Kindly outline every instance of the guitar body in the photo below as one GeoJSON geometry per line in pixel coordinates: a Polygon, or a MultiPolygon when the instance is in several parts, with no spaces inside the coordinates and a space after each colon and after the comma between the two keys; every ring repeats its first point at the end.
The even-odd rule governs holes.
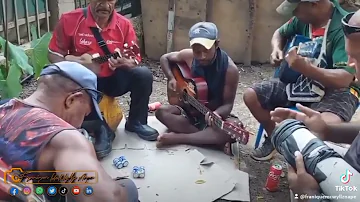
{"type": "MultiPolygon", "coordinates": [[[[184,63],[180,64],[174,64],[171,66],[171,70],[177,82],[177,88],[176,92],[169,92],[169,88],[167,93],[168,97],[168,100],[171,105],[177,105],[183,108],[190,109],[190,105],[185,101],[182,96],[184,92],[197,99],[201,104],[206,105],[208,104],[208,89],[206,81],[202,78],[198,77],[196,78],[192,77],[190,69],[187,64],[184,63]]],[[[190,110],[195,113],[196,110],[190,110]]]]}
{"type": "MultiPolygon", "coordinates": [[[[297,79],[300,75],[300,73],[290,68],[286,60],[283,60],[280,65],[279,70],[279,78],[282,82],[287,83],[295,83],[297,79]]],[[[311,41],[311,39],[307,37],[300,35],[296,35],[290,40],[289,40],[285,47],[283,51],[285,56],[291,48],[297,46],[299,46],[300,43],[303,43],[311,41]]]]}

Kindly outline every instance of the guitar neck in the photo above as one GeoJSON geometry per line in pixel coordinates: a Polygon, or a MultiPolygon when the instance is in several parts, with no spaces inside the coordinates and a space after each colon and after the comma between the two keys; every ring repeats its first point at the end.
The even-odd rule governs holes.
{"type": "Polygon", "coordinates": [[[107,62],[111,57],[118,58],[116,57],[121,57],[121,55],[117,52],[107,55],[97,57],[92,59],[92,61],[97,63],[100,64],[107,62]]]}
{"type": "Polygon", "coordinates": [[[198,111],[202,114],[205,115],[208,113],[210,113],[214,119],[214,124],[221,129],[223,129],[223,120],[213,113],[212,111],[202,104],[195,98],[186,93],[184,93],[185,98],[188,103],[198,111]]]}

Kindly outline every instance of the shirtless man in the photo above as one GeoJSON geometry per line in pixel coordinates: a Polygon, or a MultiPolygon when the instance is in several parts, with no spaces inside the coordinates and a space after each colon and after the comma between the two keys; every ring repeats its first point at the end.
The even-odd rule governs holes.
{"type": "MultiPolygon", "coordinates": [[[[138,194],[136,186],[130,179],[115,181],[108,175],[97,159],[93,145],[77,130],[81,125],[84,119],[92,110],[96,112],[97,116],[101,119],[98,103],[101,99],[101,93],[97,90],[97,78],[95,74],[84,66],[77,63],[64,61],[44,68],[38,81],[38,86],[35,92],[24,100],[14,98],[0,106],[0,178],[4,177],[4,170],[11,168],[20,168],[25,171],[64,170],[94,170],[98,172],[97,183],[91,184],[94,192],[91,198],[83,194],[75,196],[74,201],[89,202],[107,201],[132,202],[138,202],[138,194]]],[[[3,190],[5,183],[0,182],[0,200],[3,200],[1,191],[9,194],[9,190],[3,190]]],[[[70,190],[74,185],[69,183],[61,185],[70,190]]],[[[80,190],[84,190],[87,184],[79,184],[80,190]]],[[[57,199],[59,195],[51,197],[52,201],[63,201],[57,199]]],[[[42,188],[47,189],[50,185],[45,184],[42,188]]],[[[70,193],[66,196],[73,198],[70,193]]]]}
{"type": "MultiPolygon", "coordinates": [[[[191,49],[185,49],[178,52],[167,53],[160,58],[160,64],[162,69],[168,80],[168,85],[169,91],[175,92],[177,87],[177,83],[170,69],[170,62],[178,63],[185,62],[191,69],[193,76],[202,77],[206,80],[208,87],[208,101],[214,104],[211,110],[217,115],[221,117],[225,120],[230,114],[232,110],[236,93],[239,76],[237,67],[228,55],[224,51],[219,48],[218,30],[215,24],[208,22],[199,22],[191,27],[189,34],[191,49]]],[[[177,144],[204,145],[215,145],[224,147],[225,143],[230,142],[231,138],[227,135],[216,129],[208,126],[213,126],[213,119],[209,115],[197,117],[191,117],[186,110],[174,105],[165,105],[156,111],[156,117],[172,132],[163,134],[158,137],[158,147],[177,144]]]]}

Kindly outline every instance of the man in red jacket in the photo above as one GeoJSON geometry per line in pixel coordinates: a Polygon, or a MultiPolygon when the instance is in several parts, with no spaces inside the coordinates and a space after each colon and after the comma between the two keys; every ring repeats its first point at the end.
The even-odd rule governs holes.
{"type": "MultiPolygon", "coordinates": [[[[116,0],[91,0],[87,9],[79,9],[62,15],[55,30],[49,46],[49,59],[51,63],[67,60],[77,61],[87,67],[97,74],[98,78],[98,90],[109,96],[114,97],[120,96],[131,91],[131,101],[129,117],[125,127],[126,130],[135,133],[145,140],[156,141],[159,132],[147,125],[147,117],[149,97],[152,92],[152,85],[153,79],[151,71],[146,67],[138,65],[141,60],[140,52],[135,48],[135,53],[131,53],[134,57],[111,57],[100,65],[90,59],[96,55],[99,56],[110,55],[120,50],[120,52],[126,52],[126,47],[130,47],[136,44],[137,38],[131,22],[126,18],[114,11],[116,0]]],[[[111,140],[114,137],[109,137],[102,135],[96,138],[95,148],[102,158],[111,152],[111,140]]],[[[94,120],[92,113],[86,120],[94,120]]]]}

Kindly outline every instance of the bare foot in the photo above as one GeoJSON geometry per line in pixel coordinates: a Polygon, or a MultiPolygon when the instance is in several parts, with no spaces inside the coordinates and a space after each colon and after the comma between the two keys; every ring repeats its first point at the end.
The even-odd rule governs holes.
{"type": "Polygon", "coordinates": [[[163,148],[162,147],[174,144],[176,144],[173,139],[173,137],[178,135],[180,135],[173,132],[167,132],[169,133],[164,133],[158,136],[156,145],[158,149],[159,148],[163,148]]]}

